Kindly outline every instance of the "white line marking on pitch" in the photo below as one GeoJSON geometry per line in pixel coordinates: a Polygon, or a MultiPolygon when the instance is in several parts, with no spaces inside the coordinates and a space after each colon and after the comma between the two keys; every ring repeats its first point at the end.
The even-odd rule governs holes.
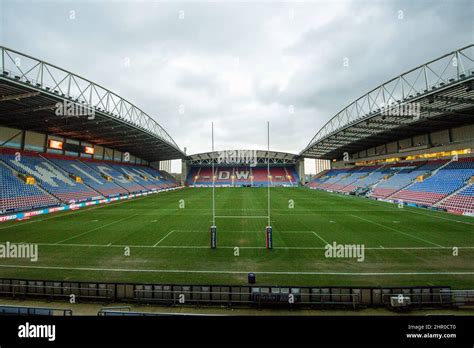
{"type": "Polygon", "coordinates": [[[60,217],[68,216],[74,214],[80,214],[84,212],[89,212],[93,210],[99,209],[107,207],[119,205],[124,203],[128,203],[133,201],[137,201],[151,196],[145,196],[143,197],[136,198],[132,200],[127,200],[116,202],[111,202],[113,203],[99,205],[88,209],[87,208],[82,210],[76,211],[65,211],[64,214],[54,215],[56,213],[53,213],[53,216],[41,219],[42,220],[34,220],[23,223],[20,224],[20,223],[8,226],[2,227],[0,227],[0,230],[16,227],[37,222],[40,222],[60,217]]]}
{"type": "MultiPolygon", "coordinates": [[[[470,225],[474,225],[474,223],[452,219],[441,216],[434,214],[426,214],[416,211],[414,211],[410,209],[400,209],[396,207],[393,207],[393,205],[382,205],[375,203],[380,201],[369,200],[367,203],[379,206],[379,207],[383,207],[393,211],[402,211],[420,215],[442,219],[455,222],[462,223],[470,225]]],[[[343,196],[347,198],[349,196],[343,196]]],[[[419,209],[421,208],[416,208],[419,209]]]]}
{"type": "MultiPolygon", "coordinates": [[[[209,231],[205,230],[174,230],[175,233],[209,233],[209,231]]],[[[266,232],[264,230],[256,231],[236,231],[230,230],[232,231],[223,230],[225,231],[221,231],[221,233],[262,233],[266,232]]],[[[277,233],[311,233],[314,231],[277,231],[277,233]]]]}
{"type": "Polygon", "coordinates": [[[389,229],[398,233],[417,239],[426,243],[428,243],[437,246],[441,248],[445,248],[445,247],[436,243],[426,240],[422,238],[417,237],[408,233],[400,231],[391,227],[386,226],[370,220],[354,215],[350,214],[350,216],[352,216],[364,221],[380,226],[384,228],[389,229]]]}
{"type": "MultiPolygon", "coordinates": [[[[165,273],[190,273],[213,274],[248,274],[250,271],[206,270],[178,270],[156,269],[127,269],[105,268],[77,267],[49,266],[37,266],[15,265],[0,265],[3,268],[14,268],[37,269],[50,269],[65,270],[88,271],[111,272],[142,272],[165,273]]],[[[292,271],[259,271],[251,270],[258,274],[281,275],[332,275],[355,276],[387,276],[416,275],[474,275],[474,272],[316,272],[306,271],[302,272],[292,271]]]]}
{"type": "Polygon", "coordinates": [[[59,244],[66,241],[70,240],[83,235],[90,233],[117,223],[122,221],[139,215],[140,214],[133,214],[135,215],[128,216],[126,217],[98,227],[82,233],[76,235],[65,239],[55,243],[55,244],[59,244]]]}
{"type": "Polygon", "coordinates": [[[437,219],[442,219],[459,223],[462,223],[470,225],[474,225],[474,223],[466,222],[468,221],[463,221],[452,219],[451,219],[433,214],[431,215],[425,214],[418,212],[413,211],[408,209],[404,210],[411,213],[427,216],[430,217],[439,218],[437,219]]]}
{"type": "Polygon", "coordinates": [[[326,241],[315,232],[313,231],[311,231],[315,236],[325,243],[325,245],[329,245],[330,244],[326,241]]]}
{"type": "MultiPolygon", "coordinates": [[[[71,244],[41,243],[34,243],[39,246],[70,247],[107,247],[110,245],[96,244],[71,244]]],[[[454,247],[383,247],[384,250],[428,250],[451,249],[454,247]]],[[[170,246],[156,246],[156,248],[185,249],[208,249],[211,248],[207,245],[198,245],[194,246],[190,245],[174,245],[170,246]]],[[[326,247],[282,247],[274,246],[274,249],[291,250],[324,250],[326,247]]],[[[125,248],[123,247],[138,248],[155,248],[155,245],[122,245],[114,244],[109,247],[125,248]]],[[[260,246],[241,246],[238,248],[245,249],[266,249],[266,247],[260,246]]],[[[381,250],[380,246],[378,247],[365,247],[365,250],[381,250]]],[[[236,246],[219,246],[218,248],[234,249],[236,246]]],[[[474,249],[474,246],[466,246],[464,247],[457,247],[460,249],[474,249]]]]}
{"type": "Polygon", "coordinates": [[[259,218],[264,219],[262,218],[268,219],[268,216],[260,216],[250,215],[248,216],[215,216],[215,218],[259,218]]]}
{"type": "Polygon", "coordinates": [[[167,234],[154,245],[152,246],[155,247],[158,245],[171,234],[176,231],[173,230],[171,231],[167,234]]]}

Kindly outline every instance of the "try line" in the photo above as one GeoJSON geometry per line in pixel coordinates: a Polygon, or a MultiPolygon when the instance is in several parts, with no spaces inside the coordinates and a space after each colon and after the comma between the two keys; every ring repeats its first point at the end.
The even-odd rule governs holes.
{"type": "MultiPolygon", "coordinates": [[[[132,248],[158,248],[181,249],[209,249],[209,245],[160,245],[158,244],[172,233],[177,231],[172,231],[154,245],[135,245],[131,244],[127,245],[121,244],[68,244],[64,243],[60,244],[52,243],[33,243],[39,246],[69,247],[84,247],[91,248],[89,247],[106,248],[123,248],[127,247],[132,248]]],[[[387,250],[450,250],[455,247],[459,249],[474,249],[474,246],[464,246],[460,247],[456,246],[435,247],[387,247],[380,246],[376,247],[365,247],[364,250],[376,250],[380,251],[387,250]]],[[[290,247],[286,246],[282,247],[276,246],[272,249],[291,250],[325,250],[327,247],[290,247]]],[[[266,246],[243,246],[236,245],[232,246],[219,246],[219,248],[226,249],[233,249],[237,247],[241,249],[266,249],[266,246]]]]}
{"type": "MultiPolygon", "coordinates": [[[[162,273],[188,273],[211,274],[247,274],[250,272],[255,272],[255,270],[242,271],[220,270],[182,270],[152,269],[103,268],[83,267],[46,266],[6,265],[0,265],[0,268],[13,268],[36,269],[50,269],[61,270],[84,271],[111,272],[139,272],[162,273]]],[[[301,272],[295,271],[258,271],[257,274],[278,275],[329,275],[352,276],[400,276],[423,275],[474,275],[474,271],[470,272],[469,271],[465,272],[460,271],[456,272],[317,272],[305,271],[301,272]]]]}

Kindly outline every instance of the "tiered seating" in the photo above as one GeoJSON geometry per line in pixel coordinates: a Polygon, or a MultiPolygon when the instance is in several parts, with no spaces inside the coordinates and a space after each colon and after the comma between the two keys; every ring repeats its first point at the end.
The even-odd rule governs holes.
{"type": "MultiPolygon", "coordinates": [[[[294,167],[287,167],[277,166],[275,167],[270,167],[270,181],[272,186],[297,186],[299,181],[298,176],[294,167]]],[[[253,186],[268,186],[268,167],[256,167],[252,168],[253,186]]]]}
{"type": "Polygon", "coordinates": [[[463,212],[474,213],[474,184],[470,184],[469,186],[458,192],[447,199],[440,204],[439,207],[443,208],[449,211],[458,212],[463,212]]]}
{"type": "Polygon", "coordinates": [[[287,179],[289,180],[290,184],[294,185],[298,185],[300,179],[295,167],[284,167],[284,169],[287,175],[287,179]]]}
{"type": "Polygon", "coordinates": [[[192,185],[194,182],[195,178],[199,175],[200,171],[201,168],[197,167],[191,167],[189,171],[186,179],[186,183],[189,185],[192,185]]]}
{"type": "Polygon", "coordinates": [[[385,178],[376,185],[375,186],[370,195],[376,198],[385,198],[391,195],[397,191],[411,183],[416,177],[419,174],[415,172],[417,165],[410,163],[398,163],[390,166],[390,171],[386,175],[386,180],[385,178]]]}
{"type": "Polygon", "coordinates": [[[287,184],[291,183],[288,177],[287,173],[283,167],[276,167],[270,169],[272,183],[275,185],[282,184],[287,184]]]}
{"type": "Polygon", "coordinates": [[[225,168],[220,167],[222,168],[215,168],[216,178],[216,185],[231,185],[232,183],[232,177],[234,174],[234,168],[230,167],[229,168],[223,167],[225,168]]]}
{"type": "Polygon", "coordinates": [[[379,168],[379,166],[365,166],[351,172],[349,176],[345,177],[339,181],[332,185],[328,187],[330,189],[334,191],[341,192],[350,192],[356,189],[357,187],[355,184],[359,179],[368,175],[373,171],[379,168]]]}
{"type": "Polygon", "coordinates": [[[411,186],[397,193],[394,198],[400,199],[404,201],[427,205],[432,205],[452,193],[464,186],[469,178],[474,175],[474,162],[469,158],[452,162],[440,170],[434,175],[428,178],[422,182],[418,182],[411,186]]]}
{"type": "Polygon", "coordinates": [[[118,172],[127,177],[131,177],[133,181],[143,187],[147,190],[152,190],[161,188],[156,179],[147,172],[143,170],[139,167],[133,165],[119,164],[109,164],[110,167],[114,169],[118,172]]]}
{"type": "MultiPolygon", "coordinates": [[[[266,166],[258,167],[215,167],[215,174],[216,178],[215,185],[236,186],[250,185],[257,186],[267,186],[268,182],[268,170],[266,166]]],[[[276,186],[297,186],[299,181],[298,176],[294,167],[275,166],[270,168],[271,185],[276,186]]],[[[212,167],[192,167],[187,177],[187,181],[188,185],[212,185],[212,167]]]]}
{"type": "Polygon", "coordinates": [[[268,172],[267,168],[260,167],[259,167],[252,168],[253,185],[256,186],[263,186],[268,184],[268,172]]]}
{"type": "Polygon", "coordinates": [[[367,188],[371,187],[377,183],[384,178],[384,176],[390,173],[390,166],[384,166],[380,167],[376,166],[371,167],[367,167],[363,170],[363,174],[354,182],[340,191],[345,192],[351,192],[357,189],[362,188],[367,188]]]}
{"type": "Polygon", "coordinates": [[[87,164],[75,159],[67,158],[63,158],[56,156],[52,157],[48,157],[53,163],[68,173],[80,177],[84,183],[105,197],[110,197],[129,193],[124,188],[106,180],[97,172],[91,169],[87,164]]]}
{"type": "Polygon", "coordinates": [[[386,180],[381,181],[375,188],[372,193],[371,196],[378,198],[386,198],[412,183],[418,176],[426,174],[438,168],[448,161],[442,160],[436,160],[438,161],[422,162],[416,162],[404,164],[399,164],[391,167],[393,171],[393,175],[386,180]]]}
{"type": "Polygon", "coordinates": [[[340,172],[336,169],[332,169],[330,170],[326,170],[318,175],[317,177],[313,178],[313,180],[309,183],[306,185],[313,188],[317,188],[328,180],[336,176],[340,172]]]}
{"type": "Polygon", "coordinates": [[[69,175],[46,159],[37,155],[23,153],[20,161],[15,161],[15,154],[0,154],[0,159],[20,173],[34,177],[40,186],[63,202],[80,202],[100,196],[97,192],[93,190],[85,184],[75,182],[69,175]]]}
{"type": "Polygon", "coordinates": [[[250,176],[252,175],[252,168],[248,167],[236,167],[234,170],[235,179],[234,180],[234,184],[238,186],[246,185],[250,185],[251,184],[251,180],[250,176]]]}
{"type": "Polygon", "coordinates": [[[212,180],[213,175],[212,168],[210,167],[202,167],[199,171],[196,167],[196,171],[193,176],[192,175],[189,182],[188,180],[188,184],[191,185],[194,183],[198,185],[212,185],[213,178],[212,180]],[[198,172],[200,173],[199,174],[198,178],[196,178],[198,172]]]}
{"type": "Polygon", "coordinates": [[[160,171],[150,167],[142,166],[140,166],[136,168],[139,172],[144,172],[148,174],[148,180],[151,180],[158,189],[178,186],[178,185],[175,179],[169,174],[164,171],[160,171]]]}
{"type": "Polygon", "coordinates": [[[114,183],[122,187],[131,193],[135,192],[139,192],[146,191],[147,189],[134,180],[129,180],[124,172],[118,169],[114,168],[114,165],[109,163],[86,160],[82,159],[83,162],[103,176],[103,178],[107,177],[111,177],[114,183]]]}
{"type": "Polygon", "coordinates": [[[387,198],[393,201],[399,200],[423,206],[433,206],[452,211],[474,213],[474,157],[461,158],[457,161],[443,160],[436,160],[398,163],[381,166],[361,167],[354,167],[350,169],[336,169],[328,170],[306,186],[324,190],[367,195],[367,189],[369,196],[380,199],[387,198]]]}
{"type": "Polygon", "coordinates": [[[336,175],[331,175],[323,182],[319,185],[318,184],[318,188],[323,189],[328,189],[338,182],[351,175],[353,170],[357,170],[358,169],[354,167],[354,168],[337,169],[332,173],[336,175]]]}
{"type": "Polygon", "coordinates": [[[0,163],[0,213],[15,211],[34,209],[34,208],[50,206],[59,204],[58,200],[42,191],[35,185],[28,185],[18,178],[11,169],[0,163]]]}
{"type": "Polygon", "coordinates": [[[174,178],[166,173],[143,165],[119,164],[112,162],[105,163],[101,161],[48,154],[40,154],[33,152],[20,151],[20,157],[17,162],[15,155],[18,150],[6,149],[0,149],[0,214],[9,211],[19,211],[68,203],[75,203],[88,200],[150,190],[178,186],[174,178]],[[37,182],[33,185],[26,185],[21,179],[16,176],[15,171],[21,174],[33,177],[37,182]],[[77,182],[75,177],[80,177],[83,183],[77,182]],[[110,176],[113,181],[107,181],[106,176],[110,176]]]}

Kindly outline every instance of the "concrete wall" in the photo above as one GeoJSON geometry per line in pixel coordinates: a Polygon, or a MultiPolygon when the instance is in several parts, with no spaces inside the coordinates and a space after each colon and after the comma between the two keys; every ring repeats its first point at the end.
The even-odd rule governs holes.
{"type": "MultiPolygon", "coordinates": [[[[351,154],[351,162],[358,161],[364,161],[387,158],[388,157],[404,157],[410,155],[439,152],[453,150],[459,150],[469,148],[474,154],[474,124],[459,126],[439,131],[423,134],[408,138],[401,139],[397,141],[373,147],[351,154]]],[[[339,167],[344,165],[344,161],[332,162],[332,167],[339,167]]]]}

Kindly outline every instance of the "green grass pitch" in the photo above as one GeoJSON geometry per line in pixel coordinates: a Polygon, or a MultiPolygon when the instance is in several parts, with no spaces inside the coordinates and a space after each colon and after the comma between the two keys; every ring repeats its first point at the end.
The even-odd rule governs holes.
{"type": "Polygon", "coordinates": [[[0,278],[13,278],[55,280],[105,281],[180,284],[246,284],[247,272],[256,272],[258,284],[276,285],[349,286],[400,286],[447,285],[457,289],[474,288],[474,219],[421,209],[407,207],[400,209],[394,204],[300,188],[271,188],[271,218],[273,230],[273,250],[265,250],[265,230],[267,210],[267,188],[216,188],[216,214],[228,218],[217,218],[218,248],[211,250],[209,228],[212,222],[212,188],[189,188],[80,210],[40,216],[25,221],[0,224],[0,242],[24,243],[38,243],[39,257],[37,263],[24,259],[0,259],[0,278]],[[365,256],[363,263],[351,258],[325,258],[325,244],[335,242],[339,244],[364,244],[365,256]],[[458,256],[453,255],[454,247],[458,248],[458,256]],[[130,247],[130,255],[126,256],[126,247],[130,247]],[[239,255],[235,256],[235,247],[239,247],[239,255]]]}

